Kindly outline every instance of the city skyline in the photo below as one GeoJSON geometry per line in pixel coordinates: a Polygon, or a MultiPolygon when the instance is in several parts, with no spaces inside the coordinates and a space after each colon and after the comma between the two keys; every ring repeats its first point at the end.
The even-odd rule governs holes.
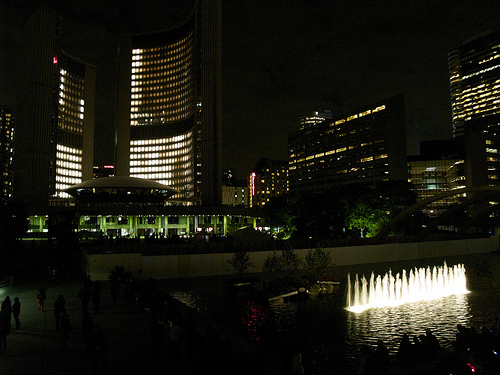
{"type": "MultiPolygon", "coordinates": [[[[331,109],[336,116],[401,92],[405,95],[408,153],[417,154],[420,140],[450,138],[452,133],[447,57],[448,52],[466,40],[496,27],[500,10],[496,2],[487,1],[476,4],[454,1],[440,2],[438,8],[422,0],[409,6],[391,2],[373,4],[358,2],[338,4],[322,1],[307,3],[292,1],[285,6],[277,2],[223,3],[223,169],[235,168],[238,178],[244,178],[260,158],[287,159],[287,135],[299,128],[299,118],[315,110],[331,109]]],[[[108,151],[114,140],[114,100],[110,95],[116,82],[114,69],[103,66],[116,54],[115,41],[118,30],[126,26],[134,33],[144,17],[152,21],[147,23],[148,28],[160,28],[162,15],[175,8],[177,13],[170,18],[171,23],[181,22],[188,12],[175,6],[175,1],[159,5],[152,1],[122,9],[115,9],[111,2],[104,1],[101,6],[83,5],[77,0],[65,3],[66,22],[62,24],[64,48],[77,57],[88,60],[97,67],[96,122],[96,151],[94,161],[97,165],[114,163],[108,151]],[[154,17],[149,9],[155,9],[154,17]]],[[[8,27],[22,21],[22,2],[5,1],[1,7],[15,13],[13,19],[6,16],[14,14],[2,11],[2,53],[11,50],[13,57],[6,57],[8,64],[15,60],[15,31],[7,37],[8,27]]],[[[13,79],[6,66],[12,65],[2,63],[0,92],[3,105],[14,105],[10,100],[16,94],[9,86],[13,79]]]]}

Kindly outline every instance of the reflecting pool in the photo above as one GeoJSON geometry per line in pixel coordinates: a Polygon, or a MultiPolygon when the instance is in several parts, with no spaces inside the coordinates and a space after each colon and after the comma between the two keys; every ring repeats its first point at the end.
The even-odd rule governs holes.
{"type": "Polygon", "coordinates": [[[457,324],[479,329],[484,325],[491,326],[495,315],[500,313],[500,254],[490,253],[477,255],[364,265],[344,267],[332,267],[331,274],[340,278],[342,284],[333,294],[297,301],[274,301],[269,306],[254,304],[238,305],[228,300],[222,291],[222,280],[217,284],[205,278],[185,281],[180,280],[178,285],[170,281],[169,286],[174,296],[189,306],[201,311],[203,315],[223,322],[231,328],[242,332],[241,327],[245,325],[247,334],[257,342],[261,342],[260,327],[265,326],[267,331],[272,330],[272,344],[267,343],[267,350],[279,350],[283,347],[293,348],[300,346],[306,374],[356,374],[363,344],[375,348],[377,340],[383,340],[393,356],[398,348],[402,335],[406,332],[411,338],[424,334],[429,327],[444,347],[454,339],[457,324]],[[442,266],[445,261],[450,268],[461,263],[465,268],[469,293],[410,303],[398,306],[370,308],[360,313],[349,312],[346,308],[347,274],[371,275],[372,271],[377,275],[383,275],[390,269],[393,274],[414,268],[442,266]]]}
{"type": "MultiPolygon", "coordinates": [[[[308,374],[347,373],[355,373],[360,356],[361,345],[367,345],[375,348],[377,340],[383,340],[393,355],[396,352],[403,334],[407,333],[411,338],[425,333],[426,328],[430,328],[443,346],[447,346],[454,338],[457,324],[479,329],[484,325],[490,326],[496,314],[500,314],[499,296],[500,292],[500,256],[496,254],[486,254],[478,256],[454,257],[447,260],[449,267],[462,262],[467,272],[467,276],[469,293],[409,303],[397,306],[372,308],[357,313],[346,310],[346,287],[340,288],[332,295],[295,302],[278,301],[271,304],[271,309],[274,314],[277,332],[284,336],[288,342],[299,342],[308,374]]],[[[443,260],[428,260],[415,261],[415,266],[423,267],[443,265],[443,260]],[[425,266],[424,261],[431,262],[425,266]]],[[[356,266],[356,273],[371,273],[370,266],[356,266]]],[[[396,265],[387,263],[376,267],[390,266],[394,270],[396,265]]],[[[399,266],[408,268],[408,263],[399,266]]],[[[343,271],[353,273],[352,269],[343,271]]]]}

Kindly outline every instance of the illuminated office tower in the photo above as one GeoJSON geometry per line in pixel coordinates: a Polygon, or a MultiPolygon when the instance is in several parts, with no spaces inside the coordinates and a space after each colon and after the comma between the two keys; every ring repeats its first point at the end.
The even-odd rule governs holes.
{"type": "Polygon", "coordinates": [[[0,204],[6,203],[12,196],[12,167],[13,157],[14,135],[14,121],[12,111],[6,107],[0,107],[0,163],[1,183],[0,204]]]}
{"type": "Polygon", "coordinates": [[[190,21],[178,28],[170,31],[154,34],[132,36],[125,41],[129,43],[130,50],[122,47],[126,60],[129,51],[131,55],[130,83],[128,84],[129,118],[127,123],[121,123],[120,128],[124,142],[118,144],[117,167],[117,175],[125,175],[127,166],[130,177],[154,180],[172,187],[179,191],[172,199],[187,201],[193,198],[195,181],[194,168],[195,164],[196,76],[196,49],[195,16],[190,21]],[[128,149],[123,150],[126,146],[127,135],[129,136],[128,149]],[[124,164],[129,157],[129,166],[124,164]]]}
{"type": "Polygon", "coordinates": [[[17,103],[16,130],[13,182],[13,198],[25,203],[32,210],[44,209],[50,204],[60,201],[67,205],[69,198],[61,191],[66,187],[76,182],[92,178],[95,81],[95,68],[76,59],[63,52],[59,43],[59,19],[55,11],[45,8],[40,8],[33,12],[23,26],[21,50],[19,92],[17,103]]]}
{"type": "Polygon", "coordinates": [[[56,133],[55,176],[55,192],[51,201],[70,199],[70,195],[63,191],[71,186],[92,178],[93,172],[94,130],[95,82],[96,72],[95,68],[63,52],[57,58],[58,76],[57,129],[56,133]]]}
{"type": "Polygon", "coordinates": [[[179,192],[170,199],[185,204],[198,204],[201,200],[204,205],[217,205],[221,203],[222,178],[221,157],[221,78],[220,1],[216,0],[201,1],[190,19],[179,27],[162,32],[122,37],[120,44],[116,163],[116,174],[152,180],[172,187],[179,192]]]}
{"type": "Polygon", "coordinates": [[[288,136],[289,158],[289,179],[291,192],[321,192],[333,186],[352,183],[374,183],[387,180],[407,180],[406,161],[406,139],[403,96],[399,95],[340,116],[334,116],[321,122],[304,126],[288,136]]]}
{"type": "Polygon", "coordinates": [[[450,87],[453,123],[453,132],[454,136],[464,135],[468,127],[472,131],[491,130],[496,133],[500,128],[500,30],[482,35],[464,43],[460,47],[449,52],[448,56],[450,87]]]}

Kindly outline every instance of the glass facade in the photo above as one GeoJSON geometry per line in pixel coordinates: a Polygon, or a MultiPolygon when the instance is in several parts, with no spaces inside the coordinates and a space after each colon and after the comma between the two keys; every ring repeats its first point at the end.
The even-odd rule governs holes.
{"type": "Polygon", "coordinates": [[[194,195],[195,177],[195,164],[196,132],[194,127],[196,114],[195,45],[194,23],[190,22],[181,28],[170,33],[141,36],[133,39],[130,99],[130,176],[153,180],[172,187],[180,192],[171,199],[187,200],[194,195]]]}
{"type": "MultiPolygon", "coordinates": [[[[465,168],[463,159],[448,159],[426,160],[421,160],[409,158],[408,165],[409,176],[408,180],[413,184],[419,200],[423,200],[444,192],[465,187],[465,168]]],[[[424,213],[430,217],[437,217],[448,209],[452,205],[460,202],[461,197],[457,196],[452,196],[432,203],[424,208],[424,213]]]]}
{"type": "Polygon", "coordinates": [[[448,60],[454,136],[464,135],[466,127],[483,130],[494,128],[495,132],[500,129],[500,31],[478,37],[473,40],[466,42],[460,47],[448,53],[448,60]]]}

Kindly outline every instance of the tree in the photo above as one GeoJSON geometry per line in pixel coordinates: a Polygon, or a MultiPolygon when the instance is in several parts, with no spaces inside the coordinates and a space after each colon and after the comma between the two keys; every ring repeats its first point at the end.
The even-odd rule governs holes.
{"type": "Polygon", "coordinates": [[[365,189],[357,199],[349,201],[346,206],[348,213],[346,221],[346,226],[350,229],[355,229],[360,231],[362,237],[373,237],[394,217],[403,210],[416,202],[416,194],[412,184],[404,181],[386,181],[381,183],[372,189],[365,189]]]}
{"type": "Polygon", "coordinates": [[[302,262],[302,261],[298,256],[290,247],[281,251],[281,254],[275,251],[267,257],[265,261],[264,260],[263,271],[264,275],[273,286],[284,291],[290,287],[296,286],[299,276],[299,272],[302,262]]]}
{"type": "Polygon", "coordinates": [[[324,277],[326,271],[332,260],[330,252],[324,250],[324,248],[319,245],[314,249],[309,249],[306,255],[305,260],[305,267],[307,270],[309,275],[317,280],[319,280],[324,277]]]}
{"type": "Polygon", "coordinates": [[[248,254],[246,252],[242,251],[239,251],[235,252],[232,258],[228,262],[233,268],[234,272],[241,276],[247,272],[249,267],[253,267],[253,263],[251,261],[250,263],[250,258],[248,254]]]}
{"type": "Polygon", "coordinates": [[[270,220],[271,230],[276,238],[284,240],[289,239],[296,230],[295,221],[297,217],[297,207],[298,197],[293,195],[286,196],[274,197],[264,206],[270,220]]]}

